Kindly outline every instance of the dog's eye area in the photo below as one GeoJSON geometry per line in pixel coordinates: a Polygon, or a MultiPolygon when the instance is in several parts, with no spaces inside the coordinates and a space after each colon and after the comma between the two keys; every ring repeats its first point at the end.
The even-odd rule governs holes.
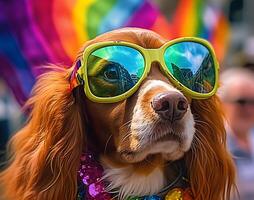
{"type": "Polygon", "coordinates": [[[119,64],[115,63],[111,63],[107,64],[104,68],[103,73],[105,79],[109,81],[115,81],[119,79],[119,64]]]}

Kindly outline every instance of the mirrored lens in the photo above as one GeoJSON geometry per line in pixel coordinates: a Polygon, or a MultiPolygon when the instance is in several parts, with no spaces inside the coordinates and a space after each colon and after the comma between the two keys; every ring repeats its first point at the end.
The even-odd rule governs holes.
{"type": "Polygon", "coordinates": [[[93,94],[98,97],[114,97],[122,94],[126,92],[132,88],[140,79],[144,72],[145,61],[141,53],[137,50],[130,47],[124,46],[108,46],[96,50],[89,55],[87,63],[87,67],[88,81],[90,89],[93,94]]]}
{"type": "Polygon", "coordinates": [[[193,91],[200,93],[208,93],[212,91],[215,85],[215,66],[213,58],[207,47],[206,47],[201,44],[194,42],[181,42],[171,46],[167,48],[164,54],[164,58],[166,65],[168,69],[175,78],[182,84],[193,91]]]}

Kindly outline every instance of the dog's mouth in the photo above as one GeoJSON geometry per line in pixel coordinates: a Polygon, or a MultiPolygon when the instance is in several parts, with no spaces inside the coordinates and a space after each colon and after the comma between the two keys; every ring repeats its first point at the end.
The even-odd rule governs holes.
{"type": "Polygon", "coordinates": [[[174,141],[181,142],[182,139],[181,138],[180,134],[176,134],[175,132],[169,132],[165,134],[159,137],[158,137],[151,141],[151,145],[152,144],[159,142],[170,141],[174,141]]]}
{"type": "MultiPolygon", "coordinates": [[[[123,136],[124,140],[121,140],[118,150],[123,161],[134,163],[139,162],[144,160],[151,155],[155,155],[162,156],[164,160],[171,161],[179,159],[190,147],[192,142],[192,138],[195,130],[193,118],[187,115],[183,119],[173,123],[166,122],[161,120],[155,120],[151,123],[138,123],[139,121],[133,124],[136,126],[131,126],[130,133],[127,137],[123,136]]],[[[188,114],[191,116],[191,113],[188,114]]]]}
{"type": "Polygon", "coordinates": [[[171,145],[169,144],[180,146],[180,145],[182,141],[181,134],[178,134],[174,132],[167,132],[159,136],[150,138],[146,145],[143,145],[136,149],[125,149],[121,151],[120,150],[120,155],[123,159],[128,161],[133,162],[144,160],[148,160],[147,159],[155,156],[156,155],[162,154],[167,152],[166,148],[166,144],[171,145]]]}

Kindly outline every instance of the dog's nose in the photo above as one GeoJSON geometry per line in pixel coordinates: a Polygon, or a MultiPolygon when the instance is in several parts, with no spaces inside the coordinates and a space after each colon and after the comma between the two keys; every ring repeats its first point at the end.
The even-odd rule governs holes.
{"type": "Polygon", "coordinates": [[[172,122],[182,119],[182,118],[186,112],[188,107],[188,102],[186,98],[180,93],[172,91],[173,92],[169,92],[161,93],[155,96],[152,101],[151,105],[154,110],[162,119],[169,120],[172,122]]]}

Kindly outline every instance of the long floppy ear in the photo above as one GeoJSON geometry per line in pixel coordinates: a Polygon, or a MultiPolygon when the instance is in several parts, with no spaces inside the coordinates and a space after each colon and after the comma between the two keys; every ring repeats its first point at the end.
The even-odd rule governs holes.
{"type": "Polygon", "coordinates": [[[226,134],[224,126],[223,114],[220,101],[216,95],[206,100],[193,100],[191,107],[192,107],[192,112],[195,118],[196,124],[196,132],[194,138],[192,147],[185,157],[189,175],[191,187],[193,191],[195,200],[226,200],[230,199],[230,194],[235,187],[235,170],[232,158],[228,152],[226,146],[226,134]]]}
{"type": "Polygon", "coordinates": [[[12,157],[11,162],[7,169],[0,174],[0,179],[6,199],[11,200],[68,200],[75,199],[77,191],[77,171],[79,164],[81,152],[84,145],[82,117],[79,105],[78,98],[74,98],[69,88],[69,84],[70,70],[54,67],[52,67],[51,71],[41,76],[33,90],[32,96],[27,105],[31,113],[26,126],[17,133],[11,140],[12,157]]]}

